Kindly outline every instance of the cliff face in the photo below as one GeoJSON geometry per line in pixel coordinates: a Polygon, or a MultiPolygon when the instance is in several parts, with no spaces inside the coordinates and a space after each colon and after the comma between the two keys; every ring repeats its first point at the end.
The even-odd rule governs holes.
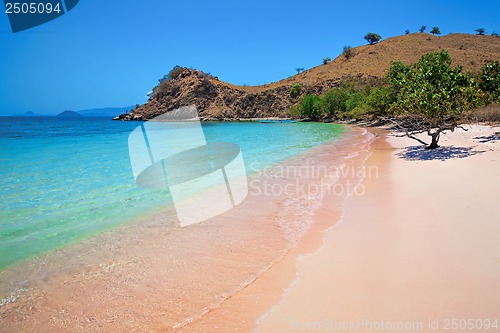
{"type": "Polygon", "coordinates": [[[481,36],[462,34],[452,34],[442,37],[438,37],[423,33],[417,33],[387,39],[377,44],[361,46],[353,49],[353,56],[348,59],[342,54],[326,65],[321,65],[289,78],[273,83],[260,86],[236,86],[222,81],[200,71],[183,68],[174,79],[165,81],[155,88],[148,102],[127,114],[119,115],[120,120],[146,120],[179,107],[195,104],[202,120],[275,117],[287,117],[289,109],[299,101],[300,97],[308,93],[319,93],[337,86],[344,80],[378,83],[384,77],[392,61],[399,60],[406,64],[414,63],[424,54],[429,52],[447,50],[453,60],[453,66],[461,65],[465,71],[478,72],[484,63],[500,59],[500,38],[492,36],[481,36]],[[292,97],[290,89],[294,83],[301,83],[301,93],[292,97]]]}

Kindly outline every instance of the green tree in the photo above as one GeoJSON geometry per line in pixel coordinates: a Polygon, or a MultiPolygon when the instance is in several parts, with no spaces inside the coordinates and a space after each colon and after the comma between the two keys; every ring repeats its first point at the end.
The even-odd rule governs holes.
{"type": "Polygon", "coordinates": [[[408,29],[406,30],[405,31],[406,36],[407,35],[410,34],[410,30],[408,29]]]}
{"type": "Polygon", "coordinates": [[[479,28],[475,30],[477,33],[477,35],[484,35],[485,33],[485,29],[483,28],[479,28]]]}
{"type": "Polygon", "coordinates": [[[303,97],[301,101],[294,111],[293,113],[297,114],[303,118],[307,118],[311,120],[319,120],[323,112],[324,105],[322,100],[320,97],[310,93],[303,97]]]}
{"type": "Polygon", "coordinates": [[[441,33],[438,27],[433,27],[431,31],[429,32],[434,35],[436,35],[437,33],[437,35],[441,34],[441,33]]]}
{"type": "Polygon", "coordinates": [[[330,90],[326,92],[322,95],[324,106],[324,110],[328,116],[338,118],[340,113],[345,113],[347,110],[346,103],[349,98],[349,92],[344,88],[338,87],[330,90]]]}
{"type": "Polygon", "coordinates": [[[500,65],[498,61],[490,63],[486,63],[482,68],[482,72],[480,78],[479,86],[483,92],[491,94],[494,100],[500,101],[500,65]]]}
{"type": "Polygon", "coordinates": [[[372,115],[377,116],[385,116],[390,106],[393,102],[393,97],[391,89],[383,86],[379,86],[370,90],[369,95],[365,98],[365,102],[372,115]]]}
{"type": "Polygon", "coordinates": [[[298,68],[294,69],[298,72],[296,73],[299,74],[304,71],[304,68],[298,68]]]}
{"type": "Polygon", "coordinates": [[[424,33],[427,28],[427,26],[423,25],[425,26],[421,26],[421,29],[420,27],[419,32],[424,33]]]}
{"type": "Polygon", "coordinates": [[[375,33],[370,32],[364,36],[364,39],[371,45],[375,44],[381,40],[381,36],[375,33]]]}
{"type": "Polygon", "coordinates": [[[346,111],[348,112],[365,103],[365,98],[364,94],[358,91],[349,94],[349,98],[346,102],[346,111]]]}
{"type": "Polygon", "coordinates": [[[408,66],[396,61],[391,65],[387,78],[394,97],[394,102],[391,106],[391,111],[400,116],[395,123],[399,129],[403,131],[405,135],[426,145],[428,144],[414,135],[421,133],[426,133],[432,138],[428,148],[437,148],[440,134],[448,130],[452,131],[457,127],[462,113],[475,107],[480,103],[476,98],[478,90],[472,79],[462,73],[462,67],[451,68],[452,60],[447,51],[433,52],[423,55],[418,63],[408,66]]]}
{"type": "Polygon", "coordinates": [[[323,64],[325,65],[330,62],[331,62],[331,58],[327,57],[326,56],[323,60],[323,64]]]}

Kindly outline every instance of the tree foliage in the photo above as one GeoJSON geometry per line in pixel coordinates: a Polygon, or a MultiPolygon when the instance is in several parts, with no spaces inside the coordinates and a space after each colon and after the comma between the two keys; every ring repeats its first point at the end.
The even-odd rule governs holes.
{"type": "Polygon", "coordinates": [[[419,32],[424,33],[427,28],[428,27],[424,25],[419,28],[419,32]]]}
{"type": "Polygon", "coordinates": [[[438,147],[439,137],[445,131],[453,131],[464,119],[471,119],[466,112],[483,105],[500,102],[500,63],[496,61],[485,64],[479,74],[470,76],[462,71],[460,66],[452,67],[452,60],[447,51],[433,52],[423,55],[417,63],[406,65],[401,62],[393,62],[383,82],[374,82],[354,80],[345,81],[339,86],[327,91],[320,95],[308,94],[304,96],[293,110],[293,115],[311,120],[330,119],[358,119],[371,120],[380,119],[391,122],[406,135],[432,148],[438,147]],[[430,144],[415,135],[426,132],[431,138],[430,144]]]}
{"type": "Polygon", "coordinates": [[[364,39],[371,45],[375,44],[381,40],[381,36],[375,33],[371,32],[370,32],[364,36],[364,39]]]}
{"type": "Polygon", "coordinates": [[[290,91],[290,95],[292,98],[296,98],[300,95],[301,91],[302,88],[300,83],[295,83],[291,86],[290,91]]]}
{"type": "Polygon", "coordinates": [[[325,64],[325,65],[330,62],[331,62],[331,58],[327,57],[326,56],[323,60],[323,64],[325,64]]]}
{"type": "Polygon", "coordinates": [[[321,117],[323,109],[323,101],[319,96],[309,93],[303,97],[301,101],[293,111],[292,113],[297,116],[299,116],[303,118],[307,118],[311,120],[319,120],[321,117]]]}
{"type": "Polygon", "coordinates": [[[484,35],[485,33],[485,29],[483,28],[479,28],[475,30],[477,33],[477,35],[484,35]]]}
{"type": "Polygon", "coordinates": [[[406,134],[413,138],[416,133],[426,132],[433,138],[429,147],[433,148],[437,147],[439,136],[444,130],[454,130],[458,125],[457,121],[463,112],[479,105],[478,89],[473,80],[463,73],[461,66],[451,68],[452,61],[447,51],[441,52],[433,52],[423,55],[417,64],[407,66],[399,62],[393,63],[387,75],[387,79],[394,94],[394,102],[389,109],[396,114],[413,117],[414,128],[406,128],[406,134]]]}
{"type": "Polygon", "coordinates": [[[429,32],[434,35],[438,35],[441,34],[441,33],[438,27],[433,27],[431,31],[429,32]]]}
{"type": "Polygon", "coordinates": [[[299,74],[304,71],[304,68],[298,67],[300,68],[296,68],[294,69],[298,72],[296,73],[299,74]]]}
{"type": "Polygon", "coordinates": [[[497,61],[490,63],[486,63],[482,68],[482,72],[480,78],[479,86],[483,92],[491,95],[493,101],[500,101],[500,63],[497,61]]]}

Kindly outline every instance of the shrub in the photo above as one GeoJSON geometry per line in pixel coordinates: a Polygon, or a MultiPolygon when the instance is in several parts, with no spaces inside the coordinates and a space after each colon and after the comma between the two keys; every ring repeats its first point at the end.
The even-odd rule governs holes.
{"type": "Polygon", "coordinates": [[[500,35],[497,33],[496,32],[492,32],[491,35],[492,36],[499,37],[500,35]]]}
{"type": "Polygon", "coordinates": [[[431,31],[429,32],[434,35],[436,35],[437,33],[437,35],[441,34],[441,33],[438,27],[433,27],[431,31]]]}
{"type": "Polygon", "coordinates": [[[422,32],[426,32],[425,31],[427,27],[428,26],[423,25],[425,26],[421,26],[421,29],[420,27],[419,32],[424,33],[422,32]]]}
{"type": "Polygon", "coordinates": [[[344,55],[346,59],[350,59],[354,54],[351,46],[344,46],[343,51],[343,55],[344,55]]]}
{"type": "Polygon", "coordinates": [[[353,92],[355,93],[351,93],[348,99],[345,104],[346,104],[346,111],[348,112],[364,104],[365,104],[365,96],[363,93],[359,92],[353,92]]]}
{"type": "Polygon", "coordinates": [[[480,76],[479,86],[483,92],[490,94],[494,100],[500,100],[500,65],[498,61],[494,61],[496,62],[486,63],[482,68],[482,72],[480,76]]]}
{"type": "Polygon", "coordinates": [[[408,30],[405,30],[405,34],[407,35],[410,34],[410,30],[406,29],[408,30]]]}
{"type": "Polygon", "coordinates": [[[340,113],[343,113],[347,111],[346,102],[349,98],[350,94],[347,89],[338,87],[340,88],[334,88],[324,93],[322,96],[324,106],[324,110],[327,115],[334,118],[338,117],[340,113]]]}
{"type": "Polygon", "coordinates": [[[353,119],[367,119],[371,118],[371,112],[370,108],[367,104],[363,103],[361,103],[345,114],[345,117],[353,119]]]}
{"type": "Polygon", "coordinates": [[[323,64],[325,65],[330,62],[331,62],[331,58],[327,57],[323,59],[323,64]]]}
{"type": "Polygon", "coordinates": [[[300,83],[295,83],[291,86],[290,91],[290,96],[293,98],[295,98],[299,96],[301,92],[302,87],[301,87],[300,83]]]}
{"type": "Polygon", "coordinates": [[[304,118],[308,118],[312,120],[318,120],[322,114],[323,108],[323,103],[320,97],[310,93],[303,97],[300,103],[296,108],[294,113],[299,115],[299,116],[304,118]]]}
{"type": "Polygon", "coordinates": [[[394,102],[393,95],[391,89],[387,88],[383,86],[379,86],[371,90],[369,95],[366,97],[365,102],[369,108],[370,114],[377,116],[387,115],[390,105],[394,102]]]}
{"type": "Polygon", "coordinates": [[[381,40],[381,36],[375,33],[370,32],[364,36],[364,39],[371,45],[375,44],[381,40]]]}
{"type": "Polygon", "coordinates": [[[173,80],[177,78],[181,73],[184,69],[184,68],[177,65],[172,68],[167,75],[167,79],[169,80],[173,80]]]}
{"type": "Polygon", "coordinates": [[[484,35],[485,33],[485,29],[483,28],[479,28],[475,30],[477,33],[477,35],[484,35]]]}

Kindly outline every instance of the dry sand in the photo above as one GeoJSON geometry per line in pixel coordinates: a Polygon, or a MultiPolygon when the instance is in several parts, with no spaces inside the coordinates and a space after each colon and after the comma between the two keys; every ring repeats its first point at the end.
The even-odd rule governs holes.
{"type": "MultiPolygon", "coordinates": [[[[372,155],[366,164],[378,166],[378,172],[367,176],[363,183],[365,195],[348,197],[341,221],[325,233],[324,244],[317,252],[299,258],[295,282],[284,292],[281,301],[258,319],[257,332],[290,332],[313,331],[358,332],[430,332],[443,331],[456,325],[466,325],[469,332],[481,331],[478,327],[500,319],[500,144],[499,140],[473,139],[479,136],[490,136],[500,129],[475,125],[467,133],[459,130],[442,137],[440,150],[441,160],[427,160],[431,152],[420,149],[403,149],[418,143],[408,139],[379,137],[372,146],[372,155]]],[[[326,198],[316,215],[321,220],[320,212],[328,210],[330,198],[326,198]]]]}

